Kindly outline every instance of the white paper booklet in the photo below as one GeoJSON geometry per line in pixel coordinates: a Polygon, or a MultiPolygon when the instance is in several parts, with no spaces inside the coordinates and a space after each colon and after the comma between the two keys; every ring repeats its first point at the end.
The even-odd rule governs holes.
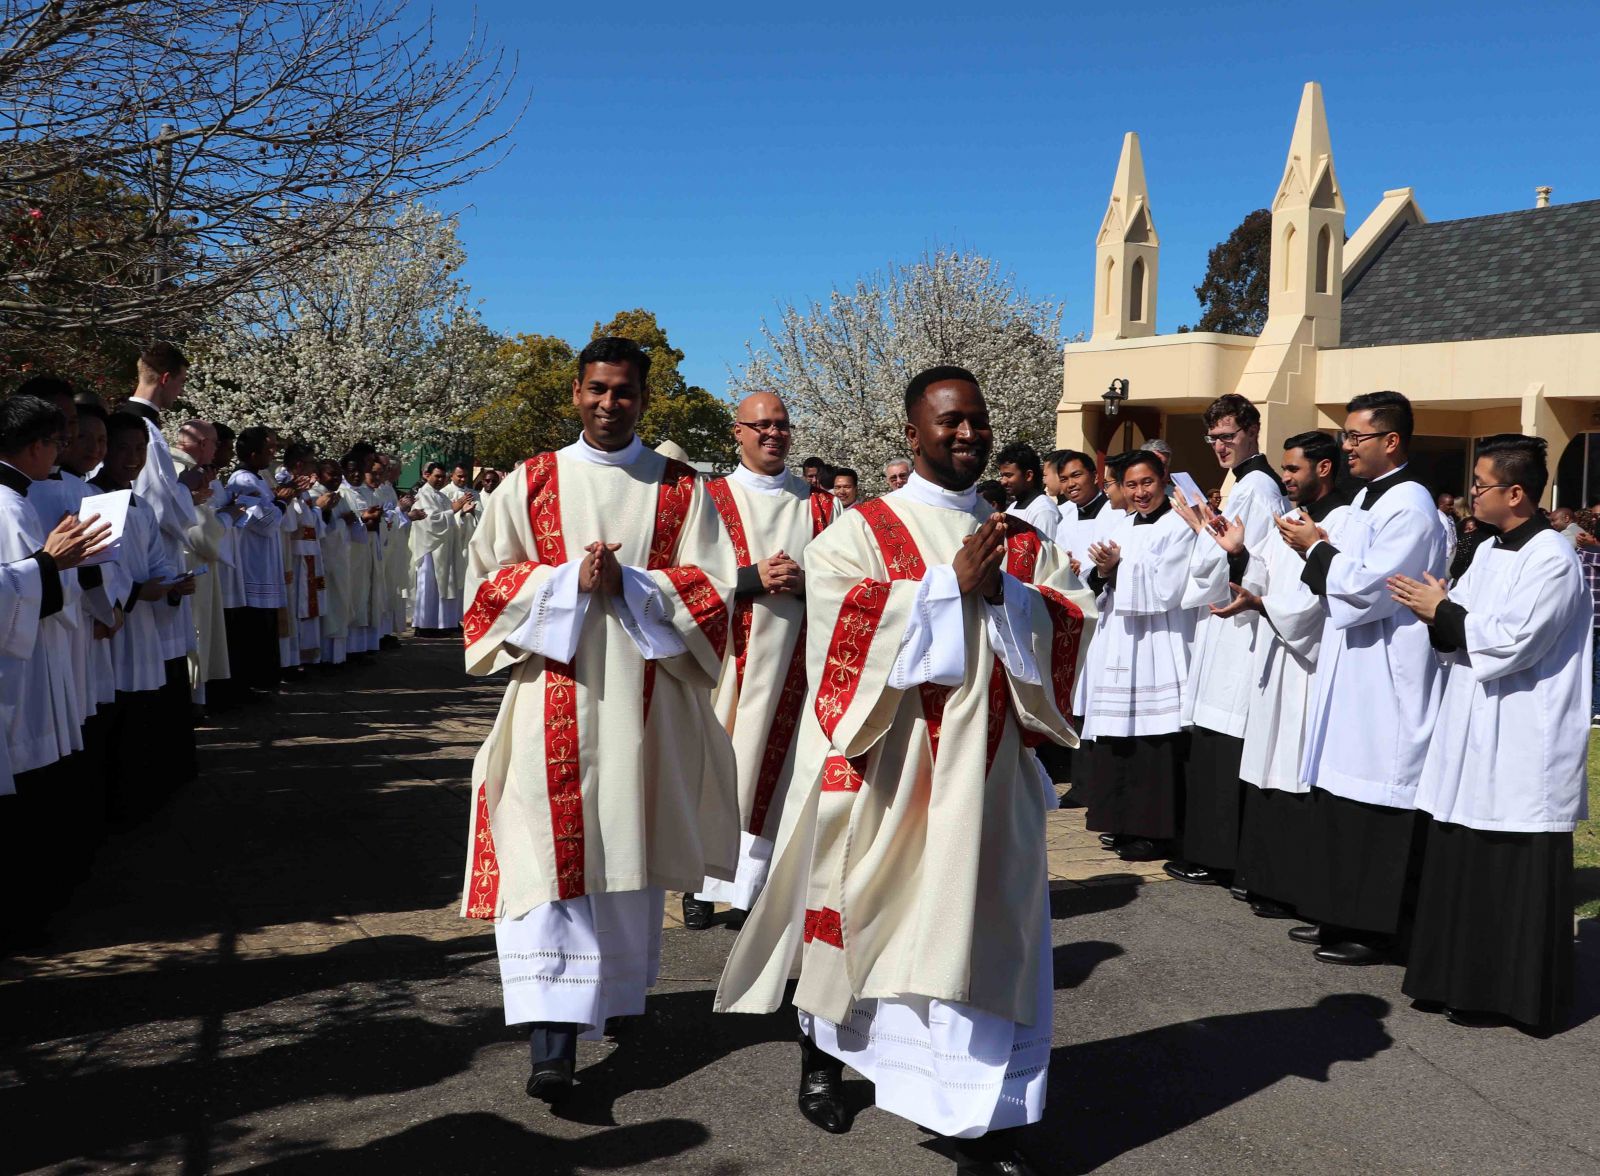
{"type": "Polygon", "coordinates": [[[99,522],[111,525],[110,543],[104,550],[84,560],[81,566],[93,566],[116,560],[120,553],[120,541],[123,535],[131,499],[131,490],[122,490],[93,495],[82,499],[78,516],[81,520],[98,515],[99,522]]]}

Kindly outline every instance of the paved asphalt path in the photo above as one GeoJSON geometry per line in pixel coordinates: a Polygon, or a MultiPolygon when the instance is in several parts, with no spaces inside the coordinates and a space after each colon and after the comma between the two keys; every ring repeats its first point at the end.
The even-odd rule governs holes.
{"type": "MultiPolygon", "coordinates": [[[[709,999],[733,932],[665,932],[662,978],[646,1018],[619,1042],[580,1046],[581,1089],[557,1116],[525,1097],[526,1042],[501,1019],[492,936],[449,917],[464,828],[466,755],[493,706],[493,692],[466,693],[451,714],[417,713],[419,679],[450,672],[444,654],[409,651],[340,680],[340,694],[316,684],[209,740],[209,773],[165,814],[104,850],[60,924],[57,952],[10,960],[0,973],[0,1171],[534,1174],[605,1173],[917,1175],[954,1170],[924,1131],[872,1108],[866,1083],[849,1083],[860,1111],[848,1136],[825,1136],[797,1115],[794,1014],[713,1016],[709,999]]],[[[1508,1029],[1466,1030],[1408,1008],[1395,968],[1328,968],[1220,890],[1124,880],[1054,891],[1055,1037],[1046,1122],[1028,1131],[1025,1144],[1043,1173],[1600,1173],[1600,923],[1582,926],[1579,1008],[1566,1031],[1542,1041],[1508,1029]]]]}

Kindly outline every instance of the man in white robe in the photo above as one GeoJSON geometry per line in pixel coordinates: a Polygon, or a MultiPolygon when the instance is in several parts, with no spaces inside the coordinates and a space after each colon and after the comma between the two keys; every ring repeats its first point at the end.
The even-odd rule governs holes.
{"type": "Polygon", "coordinates": [[[355,531],[364,531],[342,492],[343,473],[338,461],[322,460],[318,467],[319,479],[313,486],[311,491],[323,522],[321,543],[326,591],[326,605],[322,621],[322,647],[320,664],[326,667],[345,664],[349,653],[350,606],[352,585],[351,556],[355,531]]]}
{"type": "Polygon", "coordinates": [[[224,540],[232,530],[232,520],[217,515],[214,502],[216,484],[212,474],[219,439],[212,423],[195,418],[181,425],[170,452],[180,481],[201,491],[195,495],[196,522],[187,530],[184,551],[184,570],[192,571],[205,567],[206,573],[196,578],[196,591],[190,602],[196,628],[197,645],[190,657],[191,697],[202,707],[207,702],[207,683],[228,678],[222,557],[224,540]]]}
{"type": "MultiPolygon", "coordinates": [[[[1164,867],[1170,877],[1196,884],[1232,884],[1237,858],[1243,791],[1239,768],[1251,695],[1250,678],[1260,614],[1252,610],[1215,612],[1232,601],[1231,584],[1260,591],[1259,562],[1250,559],[1275,531],[1274,520],[1289,507],[1284,488],[1270,462],[1259,451],[1260,411],[1245,398],[1231,393],[1214,400],[1205,411],[1206,439],[1222,468],[1231,471],[1236,481],[1216,525],[1237,521],[1243,530],[1245,550],[1232,557],[1213,541],[1194,544],[1183,606],[1199,611],[1188,687],[1184,697],[1184,722],[1190,729],[1184,788],[1182,857],[1164,867]]],[[[1198,510],[1207,504],[1186,502],[1181,489],[1177,493],[1179,511],[1194,528],[1203,526],[1198,510]]]]}
{"type": "Polygon", "coordinates": [[[326,609],[327,586],[323,553],[324,519],[322,513],[322,497],[313,491],[318,476],[314,449],[304,443],[293,443],[284,453],[285,474],[296,493],[285,503],[285,579],[287,623],[280,626],[280,660],[286,669],[293,668],[302,676],[307,665],[320,661],[323,641],[323,620],[326,609]]]}
{"type": "Polygon", "coordinates": [[[1429,626],[1433,646],[1446,661],[1443,696],[1419,784],[1416,804],[1429,818],[1415,923],[1403,991],[1423,1006],[1444,1012],[1456,1024],[1475,1026],[1513,1021],[1545,1032],[1559,1028],[1574,996],[1573,829],[1586,816],[1588,729],[1580,720],[1588,698],[1592,640],[1592,601],[1572,543],[1538,513],[1548,474],[1546,440],[1512,434],[1479,441],[1472,485],[1474,515],[1496,527],[1499,537],[1479,547],[1467,572],[1447,592],[1439,578],[1396,576],[1389,586],[1395,599],[1429,626]]]}
{"type": "Polygon", "coordinates": [[[1076,742],[1066,714],[1094,606],[1089,593],[1037,530],[980,506],[974,488],[992,447],[987,408],[974,376],[959,367],[939,367],[913,377],[906,391],[907,439],[916,465],[906,487],[850,511],[812,542],[806,553],[808,713],[768,883],[733,949],[716,998],[719,1011],[766,1012],[778,1006],[796,953],[802,964],[794,1002],[801,1015],[801,1113],[825,1131],[848,1130],[840,1077],[845,1062],[874,1082],[877,1105],[956,1140],[975,1171],[1029,1172],[1006,1131],[1041,1118],[1051,1039],[1051,977],[1044,837],[1045,812],[1055,801],[1027,747],[1035,739],[1076,742]]]}
{"type": "Polygon", "coordinates": [[[785,468],[791,439],[789,415],[779,396],[761,391],[745,398],[735,410],[734,437],[740,449],[740,463],[728,477],[709,480],[706,485],[739,565],[729,641],[712,705],[732,738],[737,763],[741,829],[738,871],[732,883],[708,878],[698,895],[684,897],[684,923],[690,930],[710,927],[714,902],[726,902],[741,913],[750,909],[764,882],[795,758],[796,735],[806,694],[805,645],[804,550],[833,519],[837,501],[785,468]]]}
{"type": "Polygon", "coordinates": [[[233,692],[240,701],[253,701],[263,692],[274,692],[280,684],[279,612],[286,604],[282,535],[285,501],[296,493],[293,487],[275,487],[262,473],[273,466],[276,454],[270,430],[259,425],[240,431],[236,441],[238,467],[227,481],[232,503],[238,510],[235,522],[236,551],[242,591],[242,604],[224,609],[233,692]]]}
{"type": "MultiPolygon", "coordinates": [[[[141,351],[137,364],[137,383],[133,394],[117,411],[133,414],[143,421],[147,435],[147,458],[134,491],[155,513],[169,564],[182,568],[188,531],[198,521],[195,509],[196,490],[179,482],[167,441],[161,430],[161,417],[183,393],[189,364],[185,356],[170,343],[158,342],[141,351]]],[[[166,674],[163,747],[171,777],[182,783],[197,774],[189,661],[198,641],[189,595],[179,595],[173,604],[156,610],[166,674]]]]}
{"type": "Polygon", "coordinates": [[[1093,565],[1088,584],[1106,603],[1092,653],[1092,689],[1082,698],[1085,737],[1094,739],[1095,782],[1087,802],[1086,828],[1101,834],[1101,844],[1125,860],[1144,861],[1161,857],[1179,833],[1186,736],[1182,726],[1183,697],[1188,686],[1195,611],[1182,605],[1195,534],[1170,505],[1164,461],[1141,449],[1107,464],[1119,473],[1127,514],[1112,517],[1103,537],[1089,545],[1086,554],[1093,565]]]}
{"type": "MultiPolygon", "coordinates": [[[[1199,513],[1205,523],[1198,543],[1213,541],[1233,560],[1245,553],[1261,586],[1259,594],[1236,581],[1229,584],[1234,599],[1227,605],[1209,607],[1216,616],[1230,616],[1249,609],[1261,614],[1249,675],[1251,691],[1238,775],[1246,785],[1234,885],[1248,893],[1251,911],[1262,918],[1292,917],[1305,865],[1310,795],[1301,773],[1306,717],[1324,622],[1322,601],[1301,582],[1302,560],[1279,536],[1274,526],[1253,550],[1247,547],[1243,519],[1225,520],[1219,535],[1216,513],[1205,505],[1199,513]]],[[[1331,527],[1348,503],[1335,486],[1340,457],[1337,443],[1329,434],[1312,431],[1286,440],[1280,473],[1293,505],[1322,527],[1331,527]]]]}
{"type": "Polygon", "coordinates": [[[408,607],[412,596],[411,553],[408,531],[416,515],[411,496],[401,494],[398,485],[402,470],[400,459],[391,454],[379,454],[383,464],[383,476],[375,492],[384,509],[383,581],[387,594],[379,626],[381,648],[396,649],[400,646],[399,635],[408,627],[408,607]]]}
{"type": "Polygon", "coordinates": [[[460,628],[467,557],[467,545],[471,532],[467,524],[476,501],[464,495],[452,498],[445,492],[449,485],[444,465],[433,461],[424,469],[424,479],[416,492],[408,530],[412,564],[413,629],[418,636],[445,636],[460,628]]]}
{"type": "Polygon", "coordinates": [[[494,921],[507,1024],[531,1023],[529,1096],[555,1102],[571,1091],[578,1036],[597,1039],[609,1017],[639,1015],[657,974],[665,889],[692,890],[707,876],[732,879],[738,856],[738,812],[733,752],[709,698],[725,654],[735,561],[705,487],[691,468],[646,449],[633,431],[647,398],[649,357],[632,341],[602,337],[581,352],[572,397],[584,430],[575,444],[531,459],[512,475],[518,489],[494,495],[472,542],[468,587],[473,601],[463,621],[468,673],[482,676],[510,668],[510,684],[494,727],[475,759],[463,915],[494,921]]]}
{"type": "Polygon", "coordinates": [[[1057,545],[1085,571],[1089,565],[1086,547],[1100,537],[1091,525],[1107,506],[1108,501],[1092,455],[1073,450],[1055,450],[1046,458],[1044,465],[1046,488],[1058,501],[1057,545]]]}
{"type": "Polygon", "coordinates": [[[358,482],[346,482],[340,489],[341,497],[360,526],[350,528],[350,572],[349,621],[347,645],[349,655],[365,659],[380,649],[383,620],[390,598],[386,585],[385,545],[387,540],[384,505],[378,493],[386,475],[386,463],[376,454],[360,456],[359,463],[364,466],[358,482]]]}
{"type": "Polygon", "coordinates": [[[1041,536],[1054,542],[1060,518],[1056,503],[1045,493],[1042,463],[1033,447],[1023,442],[1014,442],[1004,447],[996,457],[997,478],[1005,492],[1009,503],[1005,513],[1022,519],[1034,527],[1041,536]]]}
{"type": "Polygon", "coordinates": [[[1317,929],[1291,929],[1291,937],[1317,943],[1316,958],[1330,964],[1364,965],[1385,962],[1405,923],[1420,862],[1415,794],[1439,702],[1440,674],[1425,624],[1391,598],[1387,582],[1393,576],[1445,575],[1446,530],[1429,493],[1407,470],[1407,451],[1412,435],[1412,406],[1402,394],[1385,391],[1356,396],[1347,406],[1343,447],[1351,474],[1369,482],[1326,535],[1310,518],[1281,519],[1278,525],[1285,542],[1307,556],[1301,580],[1324,601],[1325,617],[1301,773],[1314,792],[1306,878],[1296,907],[1317,929]]]}

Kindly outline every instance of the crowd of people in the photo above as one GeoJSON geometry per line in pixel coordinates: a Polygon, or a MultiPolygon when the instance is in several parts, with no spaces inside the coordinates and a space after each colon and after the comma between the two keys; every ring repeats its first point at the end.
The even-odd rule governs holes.
{"type": "MultiPolygon", "coordinates": [[[[43,858],[57,849],[51,829],[70,829],[76,858],[90,853],[108,828],[144,819],[196,774],[195,727],[261,701],[309,674],[374,660],[413,622],[419,636],[459,636],[468,545],[483,497],[501,480],[498,472],[430,464],[414,493],[400,489],[400,460],[363,442],[336,458],[280,436],[270,424],[166,419],[184,391],[188,363],[176,347],[157,343],[139,355],[137,384],[118,406],[52,375],[32,377],[0,403],[0,520],[6,625],[0,652],[0,867],[12,881],[41,876],[43,858]]],[[[43,943],[51,910],[71,889],[46,887],[44,902],[12,904],[0,930],[7,947],[43,943]]]]}
{"type": "Polygon", "coordinates": [[[1010,1131],[1042,1116],[1052,1013],[1044,816],[1067,781],[1109,854],[1165,862],[1174,879],[1229,889],[1257,916],[1298,920],[1290,935],[1328,965],[1402,963],[1413,1006],[1467,1025],[1559,1026],[1573,994],[1572,829],[1585,814],[1585,767],[1594,603],[1573,545],[1538,508],[1549,475],[1544,441],[1512,434],[1481,441],[1472,474],[1473,555],[1450,577],[1462,541],[1410,467],[1411,405],[1394,391],[1356,397],[1338,436],[1312,430],[1262,453],[1258,409],[1231,395],[1206,410],[1206,440],[1232,485],[1228,496],[1202,494],[1159,440],[1108,458],[1006,444],[985,486],[994,439],[979,381],[959,366],[922,371],[905,389],[906,457],[886,464],[882,496],[866,497],[858,473],[814,457],[788,469],[792,429],[781,395],[757,392],[735,410],[739,466],[712,478],[643,445],[634,430],[645,400],[650,358],[626,340],[598,339],[580,355],[572,394],[584,428],[575,444],[525,463],[526,496],[494,498],[471,546],[465,638],[470,673],[511,672],[505,704],[477,759],[462,914],[494,921],[508,1024],[530,1025],[529,1095],[556,1103],[574,1091],[577,1043],[642,1010],[658,969],[664,892],[683,890],[686,926],[708,927],[718,900],[732,905],[738,930],[715,1001],[718,1012],[769,1012],[789,998],[799,1014],[800,1113],[830,1133],[851,1128],[840,1077],[846,1062],[873,1082],[876,1104],[948,1138],[967,1172],[1027,1173],[1010,1131]]]}

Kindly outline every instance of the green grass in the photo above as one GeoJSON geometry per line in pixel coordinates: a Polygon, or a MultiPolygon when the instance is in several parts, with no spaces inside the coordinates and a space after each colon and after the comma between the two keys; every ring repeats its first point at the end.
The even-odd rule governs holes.
{"type": "Polygon", "coordinates": [[[1588,765],[1588,796],[1590,819],[1579,823],[1574,834],[1575,890],[1577,913],[1580,918],[1600,918],[1600,731],[1591,732],[1588,765]]]}

